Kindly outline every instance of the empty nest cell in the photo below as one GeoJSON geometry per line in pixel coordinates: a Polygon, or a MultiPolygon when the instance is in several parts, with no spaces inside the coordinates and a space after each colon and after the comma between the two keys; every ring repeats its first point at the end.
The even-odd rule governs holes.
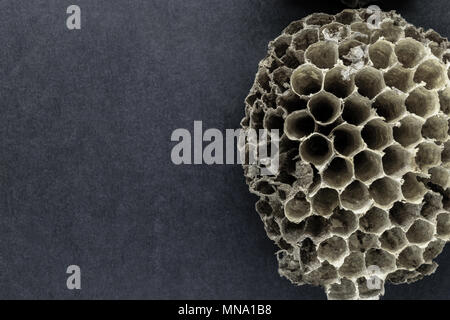
{"type": "Polygon", "coordinates": [[[408,269],[415,269],[419,267],[424,261],[423,260],[423,252],[421,248],[417,246],[413,245],[406,248],[399,254],[398,261],[398,265],[401,267],[408,269]]]}
{"type": "Polygon", "coordinates": [[[290,114],[286,119],[284,123],[284,130],[288,138],[292,140],[300,140],[305,137],[309,136],[311,134],[315,131],[316,125],[314,120],[307,110],[299,110],[301,111],[296,111],[290,114]]]}
{"type": "Polygon", "coordinates": [[[356,127],[352,125],[346,124],[342,124],[333,130],[332,134],[333,136],[333,143],[334,149],[342,155],[347,157],[351,156],[356,152],[360,150],[364,147],[364,143],[361,137],[360,130],[356,127]]]}
{"type": "Polygon", "coordinates": [[[347,236],[354,232],[358,227],[358,222],[356,217],[354,213],[350,211],[338,209],[333,214],[330,218],[331,228],[331,232],[337,235],[342,236],[347,236]]]}
{"type": "Polygon", "coordinates": [[[341,102],[337,97],[332,94],[325,92],[320,92],[312,97],[308,103],[308,107],[310,112],[314,118],[319,124],[324,125],[330,124],[338,118],[341,113],[341,102]]]}
{"type": "Polygon", "coordinates": [[[449,125],[447,117],[445,117],[442,115],[436,115],[428,118],[422,128],[422,135],[426,138],[428,138],[443,142],[445,142],[448,138],[449,125]]]}
{"type": "Polygon", "coordinates": [[[400,183],[388,177],[384,177],[373,182],[370,186],[369,190],[372,197],[376,203],[382,206],[389,206],[393,203],[401,198],[400,183]]]}
{"type": "Polygon", "coordinates": [[[400,66],[394,66],[385,73],[384,74],[384,78],[386,85],[390,87],[395,88],[403,92],[408,93],[412,88],[415,84],[413,80],[414,76],[414,71],[409,69],[404,68],[400,66]]]}
{"type": "Polygon", "coordinates": [[[377,249],[369,249],[366,254],[365,258],[366,266],[367,268],[372,267],[378,267],[382,273],[388,273],[395,270],[396,264],[396,260],[395,256],[384,250],[380,249],[377,249]]]}
{"type": "Polygon", "coordinates": [[[439,61],[435,59],[431,59],[422,63],[417,69],[414,76],[414,81],[417,83],[425,82],[425,87],[429,90],[443,87],[447,79],[447,74],[445,66],[439,61]]]}
{"type": "Polygon", "coordinates": [[[361,131],[361,135],[363,139],[369,148],[373,150],[379,150],[384,148],[393,142],[393,131],[392,127],[381,119],[374,119],[367,123],[361,131]]]}
{"type": "Polygon", "coordinates": [[[414,203],[417,202],[421,202],[423,198],[427,191],[427,189],[424,184],[417,179],[417,175],[411,172],[409,172],[403,176],[402,193],[405,199],[414,203]]]}
{"type": "Polygon", "coordinates": [[[381,235],[380,240],[382,248],[390,252],[394,253],[400,250],[405,247],[408,243],[408,241],[405,234],[402,229],[398,227],[394,227],[394,228],[387,230],[381,235]]]}
{"type": "Polygon", "coordinates": [[[419,244],[426,243],[430,241],[433,237],[434,233],[434,226],[430,223],[424,220],[416,220],[412,225],[407,232],[406,235],[410,243],[419,244]]]}
{"type": "Polygon", "coordinates": [[[405,148],[416,144],[422,140],[422,136],[421,132],[423,123],[423,120],[418,119],[417,117],[412,116],[408,116],[399,121],[399,125],[393,128],[393,133],[395,141],[402,145],[405,148]]]}
{"type": "Polygon", "coordinates": [[[387,90],[380,94],[376,99],[373,105],[378,115],[385,118],[389,122],[395,121],[403,115],[406,111],[405,102],[404,104],[405,98],[397,92],[393,90],[387,90]]]}
{"type": "Polygon", "coordinates": [[[345,189],[340,195],[341,204],[346,209],[354,211],[358,211],[368,206],[370,203],[371,198],[370,197],[369,191],[365,184],[357,180],[348,185],[345,189]]]}
{"type": "Polygon", "coordinates": [[[332,214],[334,210],[338,207],[339,203],[339,199],[337,191],[333,189],[329,188],[323,188],[318,191],[314,196],[312,200],[312,206],[314,211],[318,214],[324,216],[328,216],[332,214]]]}
{"type": "Polygon", "coordinates": [[[310,45],[306,51],[305,55],[308,60],[315,65],[320,68],[324,69],[328,69],[332,68],[336,65],[338,58],[338,47],[336,43],[329,41],[320,41],[311,45],[310,45]]]}
{"type": "Polygon", "coordinates": [[[319,134],[313,134],[304,141],[302,143],[300,146],[300,155],[303,160],[311,163],[318,166],[324,165],[331,157],[333,153],[331,141],[323,135],[319,134]]]}
{"type": "Polygon", "coordinates": [[[338,236],[334,236],[330,238],[325,240],[319,244],[318,251],[318,257],[322,259],[326,260],[330,262],[334,262],[342,258],[346,254],[348,250],[346,241],[342,238],[338,236]]]}
{"type": "Polygon", "coordinates": [[[386,229],[390,224],[389,216],[387,212],[381,209],[376,207],[372,207],[365,215],[361,217],[359,222],[361,227],[363,231],[373,233],[379,233],[386,229]]]}
{"type": "Polygon", "coordinates": [[[416,40],[412,39],[403,39],[398,42],[395,47],[395,53],[399,62],[406,68],[412,68],[416,67],[425,56],[426,55],[425,48],[421,43],[416,40]]]}
{"type": "Polygon", "coordinates": [[[369,55],[372,62],[375,68],[380,69],[385,69],[391,66],[396,61],[393,47],[391,43],[387,41],[383,40],[379,40],[375,43],[369,46],[369,55]]]}
{"type": "Polygon", "coordinates": [[[343,119],[350,124],[358,126],[362,124],[368,120],[371,115],[371,102],[368,98],[360,96],[359,94],[355,94],[351,96],[344,102],[344,106],[342,116],[343,119]]]}
{"type": "Polygon", "coordinates": [[[382,159],[384,171],[387,175],[402,175],[411,169],[413,162],[413,155],[400,145],[392,145],[384,150],[384,155],[382,159]]]}
{"type": "Polygon", "coordinates": [[[441,148],[437,145],[431,142],[424,142],[419,144],[417,149],[418,149],[415,160],[416,164],[423,170],[427,170],[432,167],[439,165],[441,161],[441,148]]]}
{"type": "Polygon", "coordinates": [[[433,91],[428,90],[423,87],[418,87],[410,93],[405,102],[408,111],[417,115],[421,117],[426,118],[437,113],[439,110],[439,98],[437,93],[433,91]]]}
{"type": "Polygon", "coordinates": [[[366,67],[357,72],[355,79],[355,83],[358,89],[358,92],[362,95],[370,99],[372,99],[377,95],[385,88],[385,84],[384,79],[382,72],[372,67],[366,67]]]}
{"type": "Polygon", "coordinates": [[[310,214],[311,207],[303,192],[298,192],[295,196],[286,203],[285,208],[285,215],[288,220],[294,223],[300,223],[304,218],[310,214]]]}
{"type": "Polygon", "coordinates": [[[365,150],[355,155],[353,159],[355,175],[358,179],[364,182],[369,182],[383,174],[383,168],[382,159],[380,155],[376,153],[369,150],[365,150]]]}
{"type": "Polygon", "coordinates": [[[327,92],[331,93],[340,98],[345,98],[349,96],[354,90],[355,86],[353,78],[351,76],[347,78],[344,77],[344,74],[348,72],[346,67],[342,66],[337,66],[327,72],[325,76],[324,84],[324,88],[327,92]]]}
{"type": "Polygon", "coordinates": [[[352,179],[353,175],[353,167],[350,161],[344,158],[339,157],[335,157],[330,163],[323,173],[323,180],[327,185],[338,189],[343,187],[349,183],[352,179]]]}
{"type": "Polygon", "coordinates": [[[297,94],[301,96],[305,96],[316,93],[320,91],[322,87],[323,78],[322,71],[312,65],[305,64],[296,69],[292,74],[291,79],[291,87],[293,91],[297,94]]]}

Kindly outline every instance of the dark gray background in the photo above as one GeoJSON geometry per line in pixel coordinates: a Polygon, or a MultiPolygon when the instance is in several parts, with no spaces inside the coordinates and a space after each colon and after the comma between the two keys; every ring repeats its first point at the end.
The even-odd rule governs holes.
{"type": "MultiPolygon", "coordinates": [[[[237,128],[243,115],[243,101],[253,81],[258,61],[264,57],[268,41],[274,38],[292,21],[317,11],[335,13],[344,8],[338,1],[254,0],[53,0],[29,1],[1,0],[0,5],[0,102],[0,298],[88,298],[203,299],[325,299],[323,289],[308,286],[296,287],[278,276],[274,245],[267,238],[254,207],[256,198],[248,193],[240,166],[175,166],[170,162],[171,132],[177,128],[192,128],[194,120],[202,120],[205,127],[237,128]],[[82,31],[70,31],[65,28],[66,8],[71,4],[79,4],[82,10],[82,31]],[[74,292],[66,289],[66,269],[71,263],[82,267],[82,291],[74,292]]],[[[409,22],[450,35],[448,0],[385,1],[384,9],[397,9],[409,22]]],[[[450,253],[447,249],[438,259],[441,265],[436,274],[416,284],[387,287],[386,298],[450,298],[450,253]]]]}

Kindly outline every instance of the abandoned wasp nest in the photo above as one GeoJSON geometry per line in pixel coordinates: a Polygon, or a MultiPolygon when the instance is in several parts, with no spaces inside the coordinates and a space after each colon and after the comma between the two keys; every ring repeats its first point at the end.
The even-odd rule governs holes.
{"type": "Polygon", "coordinates": [[[450,102],[449,59],[448,41],[434,31],[425,31],[410,24],[394,12],[379,12],[379,19],[373,23],[368,11],[347,9],[337,15],[315,14],[290,24],[279,37],[270,43],[267,57],[261,61],[255,82],[246,101],[245,116],[241,124],[244,129],[279,129],[279,169],[275,176],[262,176],[254,165],[244,164],[244,172],[251,191],[260,197],[255,207],[263,221],[268,235],[278,246],[279,273],[297,285],[307,284],[323,286],[329,299],[377,299],[384,294],[384,284],[388,281],[395,284],[411,283],[433,273],[438,266],[434,261],[450,238],[450,203],[449,199],[450,153],[449,126],[450,102]],[[379,286],[372,285],[377,278],[379,286]]]}

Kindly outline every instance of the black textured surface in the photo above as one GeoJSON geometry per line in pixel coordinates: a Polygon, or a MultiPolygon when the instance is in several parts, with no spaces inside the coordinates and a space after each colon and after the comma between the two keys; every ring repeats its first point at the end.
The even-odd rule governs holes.
{"type": "MultiPolygon", "coordinates": [[[[254,299],[325,299],[322,288],[295,287],[277,275],[274,245],[267,239],[261,222],[254,209],[255,197],[249,194],[240,166],[175,166],[170,162],[171,132],[177,128],[192,128],[194,120],[202,120],[205,127],[237,128],[243,115],[243,101],[252,83],[258,62],[264,56],[268,41],[276,37],[291,21],[317,11],[336,13],[345,7],[337,1],[254,0],[133,0],[23,1],[1,0],[0,5],[0,37],[2,44],[0,55],[0,298],[37,298],[254,299]],[[83,19],[81,31],[70,31],[65,28],[66,7],[74,3],[80,5],[83,19]],[[81,265],[82,273],[82,291],[67,291],[65,268],[71,264],[81,265]]],[[[412,285],[387,286],[386,299],[450,299],[450,253],[447,248],[437,260],[440,264],[436,274],[412,285]]],[[[410,22],[449,36],[448,1],[403,0],[381,4],[383,9],[396,9],[410,22]]]]}

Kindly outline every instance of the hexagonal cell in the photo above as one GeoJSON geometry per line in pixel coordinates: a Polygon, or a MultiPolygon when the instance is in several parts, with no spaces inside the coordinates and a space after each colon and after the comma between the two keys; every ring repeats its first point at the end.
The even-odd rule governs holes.
{"type": "Polygon", "coordinates": [[[391,252],[395,252],[398,251],[407,245],[408,242],[405,234],[402,229],[398,227],[395,227],[391,229],[386,231],[381,235],[380,240],[382,248],[387,250],[391,252]]]}
{"type": "Polygon", "coordinates": [[[280,230],[282,235],[285,240],[290,243],[294,244],[302,238],[304,233],[305,224],[303,223],[298,224],[290,222],[287,218],[285,218],[281,221],[280,230]]]}
{"type": "Polygon", "coordinates": [[[345,210],[337,209],[330,218],[331,226],[331,231],[335,234],[343,236],[346,236],[352,233],[358,228],[357,221],[355,214],[350,211],[345,210]]]}
{"type": "Polygon", "coordinates": [[[445,246],[446,242],[438,239],[429,243],[423,253],[423,259],[426,261],[430,261],[436,258],[443,250],[445,246]]]}
{"type": "Polygon", "coordinates": [[[363,141],[361,137],[360,130],[356,127],[352,125],[347,124],[343,124],[335,128],[332,132],[334,149],[342,155],[347,157],[351,156],[356,152],[364,147],[363,141]]]}
{"type": "Polygon", "coordinates": [[[387,86],[395,88],[404,92],[409,92],[415,84],[413,80],[414,76],[414,71],[412,70],[406,69],[400,66],[395,66],[387,71],[384,75],[384,79],[387,86]]]}
{"type": "Polygon", "coordinates": [[[286,33],[290,35],[296,34],[297,33],[303,29],[303,20],[297,20],[292,22],[288,25],[289,26],[285,28],[284,33],[286,33]]]}
{"type": "Polygon", "coordinates": [[[319,258],[332,262],[336,261],[344,257],[348,250],[346,241],[342,238],[338,236],[334,236],[327,239],[320,243],[318,249],[317,253],[319,258]]]}
{"type": "Polygon", "coordinates": [[[361,252],[363,253],[370,249],[377,248],[379,248],[379,243],[378,238],[376,235],[372,234],[368,234],[358,230],[351,235],[348,240],[349,245],[349,249],[353,252],[361,252]]]}
{"type": "Polygon", "coordinates": [[[310,15],[308,19],[304,22],[308,25],[321,26],[331,23],[334,19],[334,16],[329,14],[321,13],[315,13],[311,15],[310,15]]]}
{"type": "Polygon", "coordinates": [[[359,94],[354,94],[344,101],[344,106],[342,116],[344,120],[350,124],[356,125],[360,125],[369,119],[371,115],[371,102],[368,98],[360,96],[359,94]]]}
{"type": "Polygon", "coordinates": [[[286,51],[290,45],[291,41],[291,36],[287,35],[282,35],[273,41],[273,48],[275,55],[279,58],[283,57],[286,53],[286,51]]]}
{"type": "Polygon", "coordinates": [[[368,26],[368,24],[364,22],[356,22],[351,25],[351,30],[360,33],[355,35],[355,39],[356,39],[366,44],[368,44],[370,40],[372,31],[368,26]]]}
{"type": "Polygon", "coordinates": [[[281,95],[277,97],[276,104],[278,106],[285,110],[288,114],[293,112],[296,111],[303,110],[307,108],[307,101],[299,97],[296,93],[291,90],[287,90],[281,95]]]}
{"type": "Polygon", "coordinates": [[[335,157],[328,166],[323,173],[322,177],[324,182],[330,186],[336,188],[341,188],[348,184],[352,180],[353,174],[353,170],[351,162],[343,158],[335,157]]]}
{"type": "Polygon", "coordinates": [[[319,33],[320,40],[324,40],[333,41],[339,40],[347,38],[347,37],[349,33],[348,29],[342,24],[338,22],[332,22],[332,23],[325,25],[324,26],[320,28],[319,33]]]}
{"type": "Polygon", "coordinates": [[[275,193],[275,187],[267,181],[263,180],[259,181],[257,181],[253,186],[253,190],[257,193],[264,195],[271,195],[275,193]]]}
{"type": "Polygon", "coordinates": [[[428,190],[423,199],[423,205],[420,211],[420,215],[427,219],[428,220],[435,221],[437,214],[443,210],[443,199],[444,197],[440,193],[429,190],[428,190]]]}
{"type": "Polygon", "coordinates": [[[417,143],[422,140],[421,129],[422,131],[422,121],[416,117],[412,116],[408,116],[400,120],[400,126],[393,127],[393,133],[395,141],[396,141],[404,147],[408,147],[417,143]]]}
{"type": "Polygon", "coordinates": [[[432,139],[443,142],[447,140],[448,138],[449,125],[448,121],[444,116],[440,115],[436,115],[427,119],[425,123],[422,128],[422,134],[424,137],[432,139]]]}
{"type": "Polygon", "coordinates": [[[285,209],[285,215],[288,220],[294,223],[300,223],[303,219],[309,215],[311,211],[311,207],[303,192],[298,192],[293,198],[286,202],[285,209]]]}
{"type": "Polygon", "coordinates": [[[396,267],[396,257],[384,250],[380,249],[369,249],[366,254],[365,258],[366,264],[366,268],[372,267],[374,266],[379,268],[381,272],[385,273],[392,272],[396,267]]]}
{"type": "Polygon", "coordinates": [[[418,205],[411,204],[400,202],[396,202],[390,211],[390,215],[389,215],[391,222],[405,229],[409,227],[415,220],[420,214],[420,206],[418,205]]]}
{"type": "Polygon", "coordinates": [[[388,175],[402,175],[411,169],[413,162],[413,155],[400,145],[392,145],[384,150],[384,155],[382,159],[384,172],[388,175]]]}
{"type": "Polygon", "coordinates": [[[300,96],[304,96],[316,93],[320,91],[322,87],[323,78],[322,71],[314,66],[309,64],[304,64],[298,68],[292,73],[291,80],[291,87],[294,92],[300,96]]]}
{"type": "Polygon", "coordinates": [[[446,168],[442,167],[436,167],[430,169],[429,172],[431,175],[431,181],[432,183],[441,187],[445,190],[445,189],[449,188],[450,182],[450,170],[446,168]]]}
{"type": "Polygon", "coordinates": [[[396,181],[388,177],[383,178],[379,179],[372,183],[369,189],[370,194],[376,203],[382,206],[389,206],[393,203],[401,198],[401,194],[400,190],[401,188],[399,182],[396,181]]]}
{"type": "Polygon", "coordinates": [[[395,121],[403,115],[406,111],[405,102],[405,98],[397,92],[393,90],[387,90],[380,94],[376,99],[373,106],[376,110],[378,115],[385,118],[389,122],[395,121]]]}
{"type": "Polygon", "coordinates": [[[353,159],[355,174],[356,178],[364,182],[369,182],[383,174],[383,169],[381,156],[378,154],[369,150],[365,150],[357,154],[353,159]]]}
{"type": "Polygon", "coordinates": [[[297,50],[306,50],[311,44],[316,43],[319,39],[318,29],[307,28],[302,30],[297,34],[293,37],[292,41],[293,47],[297,50]]]}
{"type": "Polygon", "coordinates": [[[407,232],[406,235],[410,243],[419,244],[428,242],[433,238],[434,232],[434,226],[430,223],[424,220],[416,220],[412,225],[407,232]]]}
{"type": "Polygon", "coordinates": [[[338,274],[336,268],[327,261],[324,261],[321,266],[317,269],[312,271],[309,273],[304,275],[304,278],[307,282],[317,286],[324,285],[328,285],[333,283],[337,280],[338,276],[338,274]]]}
{"type": "Polygon", "coordinates": [[[388,21],[381,23],[380,28],[381,29],[375,29],[372,35],[372,42],[376,41],[377,40],[381,37],[383,37],[388,41],[395,43],[401,38],[404,36],[404,32],[402,28],[392,21],[388,21]]]}
{"type": "Polygon", "coordinates": [[[435,144],[431,142],[424,142],[419,145],[415,160],[417,165],[423,170],[426,170],[432,167],[439,165],[441,161],[441,148],[435,144]]]}
{"type": "Polygon", "coordinates": [[[439,92],[439,94],[440,108],[443,113],[447,115],[450,115],[450,87],[446,87],[445,89],[439,92]]]}
{"type": "Polygon", "coordinates": [[[372,207],[365,215],[360,218],[359,224],[363,231],[373,233],[379,233],[386,229],[390,224],[389,218],[387,212],[381,209],[376,207],[372,207]]]}
{"type": "Polygon", "coordinates": [[[408,68],[412,68],[416,67],[425,56],[426,55],[425,48],[421,43],[413,39],[402,39],[396,44],[395,48],[395,52],[398,60],[404,67],[408,68]]]}
{"type": "Polygon", "coordinates": [[[345,98],[353,92],[355,87],[353,77],[349,77],[348,79],[344,78],[343,74],[344,74],[347,68],[343,66],[337,66],[327,72],[325,76],[324,88],[327,92],[331,93],[340,98],[345,98]]]}
{"type": "Polygon", "coordinates": [[[437,93],[433,91],[430,91],[423,87],[418,87],[412,91],[408,97],[405,102],[407,110],[421,117],[428,117],[431,115],[436,114],[439,110],[439,98],[437,93]]]}
{"type": "Polygon", "coordinates": [[[320,216],[311,216],[306,219],[305,232],[306,235],[309,236],[314,239],[314,238],[319,239],[325,236],[328,236],[331,226],[330,222],[325,218],[320,216]]]}
{"type": "Polygon", "coordinates": [[[326,125],[332,123],[338,118],[341,113],[341,102],[337,97],[332,94],[325,92],[320,92],[311,98],[308,103],[308,107],[312,115],[317,122],[322,125],[326,125]]]}
{"type": "Polygon", "coordinates": [[[304,141],[302,143],[300,146],[300,155],[303,160],[311,163],[315,165],[320,166],[326,163],[331,157],[333,152],[332,147],[331,141],[324,136],[320,134],[313,134],[304,141]]]}
{"type": "Polygon", "coordinates": [[[353,62],[351,58],[349,56],[352,51],[352,50],[356,50],[353,48],[357,48],[363,46],[363,43],[354,39],[349,39],[351,40],[346,40],[340,43],[338,48],[339,54],[339,58],[343,61],[344,65],[348,66],[352,64],[353,62]]]}
{"type": "Polygon", "coordinates": [[[450,214],[445,212],[446,213],[440,213],[437,217],[437,224],[436,228],[437,230],[437,234],[441,239],[445,239],[446,240],[450,238],[450,214]]]}
{"type": "Polygon", "coordinates": [[[379,69],[383,69],[387,68],[392,65],[395,61],[394,49],[391,43],[387,41],[383,40],[379,40],[375,43],[369,46],[369,56],[375,68],[379,69]]]}
{"type": "Polygon", "coordinates": [[[348,9],[344,9],[344,10],[336,15],[336,21],[341,23],[344,24],[348,25],[354,22],[357,18],[357,14],[354,10],[348,9]]]}
{"type": "Polygon", "coordinates": [[[402,193],[405,199],[409,201],[414,203],[419,202],[421,202],[424,196],[427,192],[427,189],[424,184],[417,179],[417,175],[413,173],[408,173],[403,176],[403,178],[402,193]]]}
{"type": "Polygon", "coordinates": [[[433,59],[424,62],[420,64],[415,73],[414,78],[415,83],[421,83],[422,81],[426,83],[426,88],[430,90],[443,87],[447,78],[446,69],[444,65],[440,61],[433,59]]]}
{"type": "Polygon", "coordinates": [[[312,200],[312,206],[314,211],[318,214],[324,216],[328,216],[332,214],[334,210],[338,207],[339,201],[338,194],[336,190],[328,188],[323,188],[318,191],[314,196],[312,200]]]}
{"type": "Polygon", "coordinates": [[[284,130],[288,138],[292,140],[300,140],[305,137],[309,136],[311,134],[315,131],[316,125],[314,120],[307,110],[299,110],[301,111],[296,111],[292,113],[285,119],[284,126],[284,130]]]}
{"type": "Polygon", "coordinates": [[[327,292],[328,299],[333,300],[349,300],[356,297],[357,292],[356,291],[356,287],[354,283],[350,280],[343,278],[340,283],[336,283],[332,284],[328,290],[328,294],[327,292]]]}
{"type": "Polygon", "coordinates": [[[344,262],[339,269],[339,274],[342,276],[352,278],[362,275],[365,270],[365,263],[364,254],[360,252],[353,252],[345,258],[344,262]]]}
{"type": "Polygon", "coordinates": [[[382,72],[372,67],[366,67],[357,72],[355,79],[355,83],[358,88],[358,92],[363,96],[370,98],[368,99],[372,99],[377,95],[385,88],[385,84],[384,79],[382,72]]]}
{"type": "Polygon", "coordinates": [[[360,298],[365,299],[376,299],[384,294],[384,281],[380,279],[376,280],[379,281],[379,287],[377,288],[374,286],[368,287],[368,283],[372,283],[373,279],[371,278],[367,279],[363,277],[357,279],[358,289],[359,294],[360,298]]]}
{"type": "Polygon", "coordinates": [[[299,255],[300,261],[303,265],[305,267],[305,271],[309,271],[308,270],[317,268],[320,264],[320,263],[317,257],[317,251],[316,246],[313,241],[309,238],[305,238],[307,239],[302,240],[300,244],[300,245],[296,244],[296,246],[299,246],[299,255]]]}
{"type": "Polygon", "coordinates": [[[383,149],[383,148],[392,143],[393,139],[393,130],[391,126],[390,126],[381,119],[373,119],[367,123],[361,131],[361,135],[363,139],[366,143],[369,148],[375,150],[383,149]]]}
{"type": "Polygon", "coordinates": [[[313,44],[308,47],[305,54],[306,58],[313,64],[320,68],[325,69],[329,69],[334,67],[337,62],[338,58],[338,46],[335,42],[327,41],[320,41],[313,44]]]}
{"type": "Polygon", "coordinates": [[[272,215],[273,211],[273,209],[269,202],[262,199],[261,199],[256,203],[255,207],[257,212],[262,216],[268,216],[272,215]]]}
{"type": "Polygon", "coordinates": [[[423,254],[423,250],[419,247],[414,245],[406,248],[399,254],[398,261],[398,265],[401,267],[409,269],[415,269],[419,267],[424,261],[422,256],[423,254]]]}
{"type": "Polygon", "coordinates": [[[340,194],[340,198],[342,206],[347,209],[354,211],[358,211],[368,206],[371,201],[369,191],[365,185],[361,181],[355,180],[340,194]]]}

